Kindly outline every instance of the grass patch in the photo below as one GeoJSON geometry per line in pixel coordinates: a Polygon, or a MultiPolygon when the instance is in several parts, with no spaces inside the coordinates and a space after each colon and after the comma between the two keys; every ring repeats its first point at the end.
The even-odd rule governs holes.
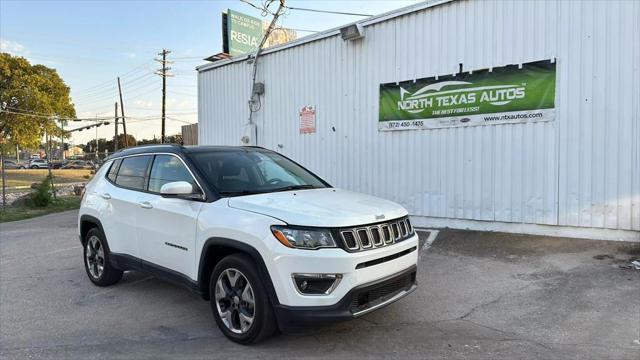
{"type": "MultiPolygon", "coordinates": [[[[48,169],[8,169],[5,170],[7,182],[6,185],[8,188],[20,186],[29,186],[35,182],[40,182],[48,176],[48,169]]],[[[65,183],[86,182],[92,177],[91,170],[85,169],[54,169],[52,172],[54,178],[54,182],[56,185],[65,183]]]]}
{"type": "Polygon", "coordinates": [[[80,196],[68,196],[66,197],[58,197],[58,199],[53,201],[49,206],[40,208],[27,206],[21,207],[13,207],[9,206],[4,209],[0,209],[0,223],[21,220],[58,212],[76,209],[80,207],[80,196]]]}

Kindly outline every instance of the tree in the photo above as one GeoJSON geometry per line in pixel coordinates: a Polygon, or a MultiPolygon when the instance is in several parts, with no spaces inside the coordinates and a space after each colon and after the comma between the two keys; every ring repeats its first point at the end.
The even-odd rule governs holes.
{"type": "MultiPolygon", "coordinates": [[[[110,154],[115,149],[113,140],[107,140],[104,138],[99,138],[98,141],[98,152],[103,153],[106,149],[110,154]]],[[[91,139],[88,143],[82,147],[85,153],[96,153],[96,141],[91,139]]],[[[124,149],[125,139],[124,134],[119,134],[118,139],[119,149],[124,149]]],[[[136,144],[136,140],[134,136],[127,134],[128,144],[131,146],[136,144]]]]}
{"type": "MultiPolygon", "coordinates": [[[[96,140],[90,140],[85,146],[84,144],[83,151],[86,153],[95,153],[96,151],[96,140]]],[[[106,148],[108,151],[107,140],[103,138],[99,138],[101,139],[98,139],[98,151],[103,153],[106,148]]]]}
{"type": "MultiPolygon", "coordinates": [[[[4,161],[5,146],[18,146],[22,148],[36,148],[45,132],[51,136],[58,136],[65,135],[55,119],[65,122],[67,118],[75,118],[75,110],[70,97],[70,90],[59,76],[55,70],[42,65],[31,65],[24,57],[15,57],[7,53],[0,53],[0,161],[4,161]]],[[[2,167],[2,205],[6,206],[4,167],[2,167]]]]}
{"type": "MultiPolygon", "coordinates": [[[[170,144],[182,144],[182,135],[180,134],[175,134],[177,135],[173,135],[167,136],[165,138],[165,143],[170,144]]],[[[138,141],[137,144],[140,145],[156,144],[160,144],[160,139],[155,137],[152,139],[143,139],[138,141]]]]}
{"type": "MultiPolygon", "coordinates": [[[[126,143],[130,146],[134,146],[136,144],[136,140],[134,136],[127,134],[127,142],[125,142],[125,135],[123,134],[119,134],[118,137],[118,149],[124,149],[126,143]]],[[[115,150],[115,145],[113,140],[107,142],[107,148],[109,152],[111,152],[115,150]]]]}
{"type": "Polygon", "coordinates": [[[0,115],[0,139],[2,143],[9,143],[24,148],[34,148],[38,146],[45,132],[57,137],[62,136],[62,131],[55,119],[75,118],[75,110],[70,97],[70,89],[59,76],[55,70],[42,65],[31,65],[24,57],[15,57],[6,53],[0,53],[0,107],[2,111],[0,115]]]}

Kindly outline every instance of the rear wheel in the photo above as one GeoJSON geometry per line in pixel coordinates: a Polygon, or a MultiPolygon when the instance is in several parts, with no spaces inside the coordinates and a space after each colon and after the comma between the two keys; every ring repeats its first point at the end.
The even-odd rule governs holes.
{"type": "Polygon", "coordinates": [[[84,257],[85,269],[89,278],[95,285],[102,286],[108,286],[116,283],[122,278],[123,272],[113,267],[109,260],[109,250],[104,235],[99,228],[94,228],[89,230],[85,238],[84,249],[84,257]]]}
{"type": "Polygon", "coordinates": [[[255,268],[251,259],[244,255],[235,254],[222,259],[213,270],[210,280],[210,292],[211,306],[216,323],[225,336],[235,342],[242,344],[249,344],[261,341],[273,334],[277,327],[273,310],[266,291],[255,268]]]}

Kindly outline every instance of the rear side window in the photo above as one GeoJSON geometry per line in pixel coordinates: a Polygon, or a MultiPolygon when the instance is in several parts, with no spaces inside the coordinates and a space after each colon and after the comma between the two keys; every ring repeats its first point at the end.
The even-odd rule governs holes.
{"type": "Polygon", "coordinates": [[[156,155],[151,169],[149,183],[148,191],[159,193],[162,186],[167,183],[178,181],[185,181],[195,186],[194,180],[189,172],[182,162],[176,156],[166,155],[156,155]]]}
{"type": "Polygon", "coordinates": [[[121,163],[118,171],[115,183],[120,186],[136,190],[144,190],[146,173],[151,156],[131,156],[133,157],[124,158],[121,163]]]}
{"type": "Polygon", "coordinates": [[[119,167],[122,160],[120,159],[116,159],[112,164],[107,175],[107,177],[110,181],[115,182],[118,170],[119,167]]]}

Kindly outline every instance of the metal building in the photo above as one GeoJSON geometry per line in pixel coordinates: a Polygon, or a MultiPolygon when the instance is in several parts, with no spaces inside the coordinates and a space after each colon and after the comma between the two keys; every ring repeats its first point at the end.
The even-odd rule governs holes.
{"type": "Polygon", "coordinates": [[[258,62],[257,80],[265,85],[253,116],[256,133],[247,132],[252,64],[251,56],[242,56],[198,66],[199,118],[199,144],[241,145],[241,139],[283,153],[310,168],[333,185],[390,199],[407,207],[416,226],[461,228],[619,240],[640,240],[640,21],[640,1],[429,1],[361,21],[358,25],[365,37],[346,41],[337,28],[264,51],[258,62]],[[472,70],[548,59],[556,62],[555,119],[551,121],[381,132],[378,127],[380,85],[472,70]],[[301,108],[313,110],[314,132],[301,132],[301,108]]]}

